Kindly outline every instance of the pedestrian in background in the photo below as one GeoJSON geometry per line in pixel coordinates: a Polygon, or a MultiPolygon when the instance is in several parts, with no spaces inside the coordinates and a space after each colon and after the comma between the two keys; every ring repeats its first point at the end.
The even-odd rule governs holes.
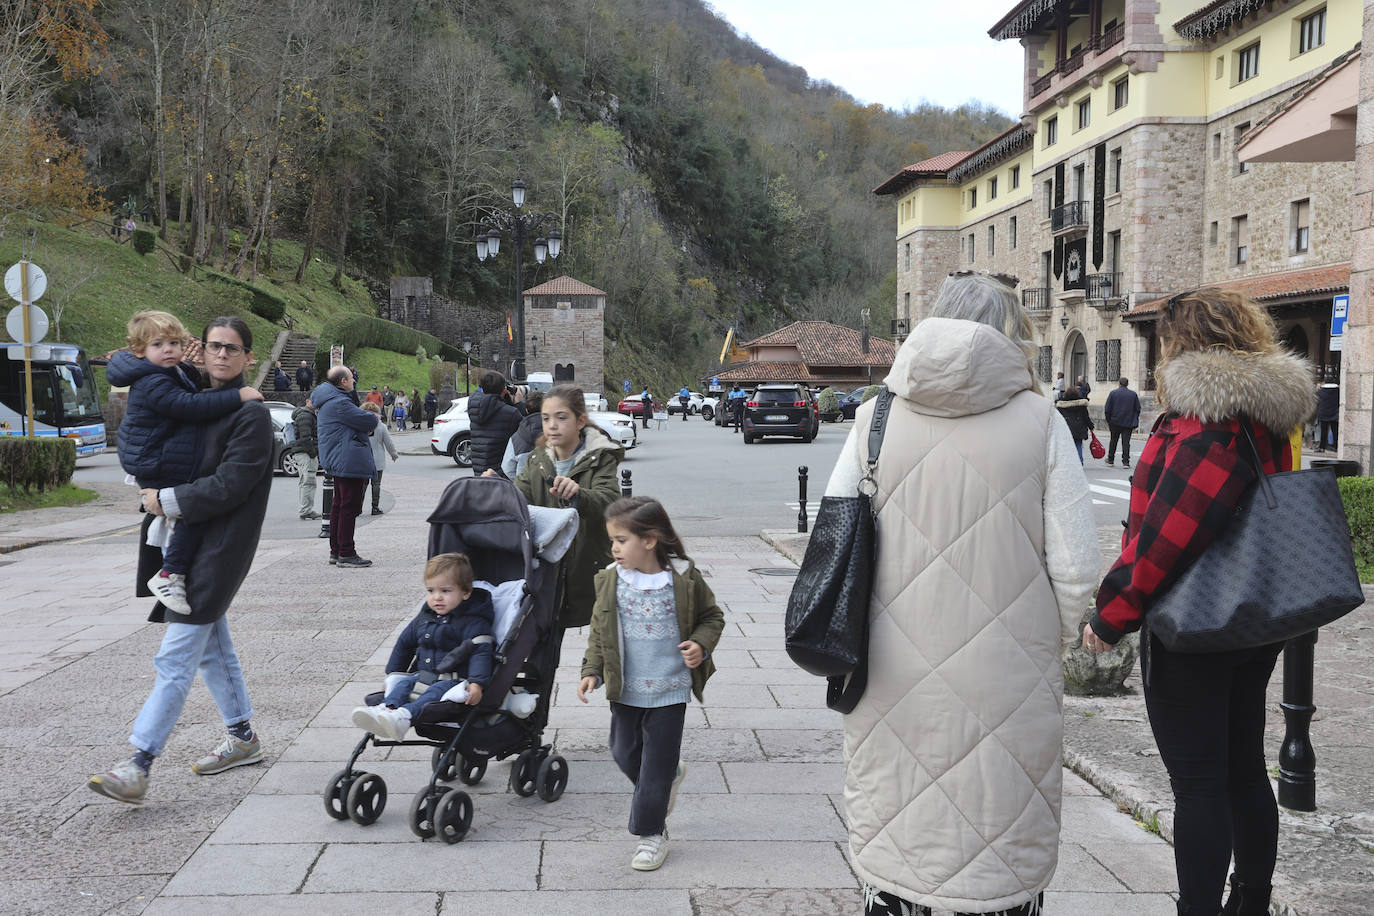
{"type": "Polygon", "coordinates": [[[542,433],[542,411],[543,393],[537,390],[531,390],[525,397],[523,403],[525,414],[519,425],[508,441],[501,465],[502,471],[506,477],[513,479],[523,470],[529,456],[542,433]]]}
{"type": "Polygon", "coordinates": [[[1058,400],[1065,390],[1066,385],[1064,373],[1061,371],[1056,374],[1056,377],[1053,386],[1053,390],[1054,400],[1058,400]]]}
{"type": "Polygon", "coordinates": [[[652,397],[646,386],[641,395],[642,421],[644,429],[648,430],[652,411],[652,397]]]}
{"type": "Polygon", "coordinates": [[[434,426],[434,422],[437,415],[438,401],[436,390],[432,387],[424,397],[424,409],[425,417],[428,429],[432,430],[434,426]]]}
{"type": "Polygon", "coordinates": [[[274,362],[273,379],[273,389],[276,391],[287,391],[291,390],[291,379],[285,372],[280,361],[274,362]]]}
{"type": "Polygon", "coordinates": [[[318,468],[318,437],[317,420],[312,403],[308,398],[303,406],[293,411],[292,420],[296,436],[296,446],[301,449],[296,460],[300,470],[299,485],[299,503],[298,516],[303,520],[315,520],[321,518],[321,513],[314,511],[314,501],[318,468]]]}
{"type": "Polygon", "coordinates": [[[1086,393],[1076,388],[1069,388],[1053,405],[1058,409],[1069,429],[1081,464],[1083,463],[1083,444],[1089,437],[1089,431],[1095,428],[1087,409],[1089,403],[1086,393]]]}
{"type": "MultiPolygon", "coordinates": [[[[995,913],[1029,916],[1043,912],[1043,893],[1055,871],[1059,849],[1063,735],[1061,650],[1073,642],[1098,573],[1098,546],[1088,485],[1063,422],[1038,388],[1031,323],[1013,290],[991,276],[953,275],[943,283],[931,312],[902,344],[884,384],[895,396],[876,465],[877,559],[871,603],[867,687],[854,711],[844,716],[844,803],[852,866],[865,885],[866,914],[995,913]]],[[[851,498],[868,470],[867,438],[878,398],[861,405],[824,495],[851,498]]]]}
{"type": "Polygon", "coordinates": [[[1092,388],[1084,376],[1081,375],[1077,377],[1075,385],[1083,398],[1088,398],[1092,388]]]}
{"type": "Polygon", "coordinates": [[[313,372],[306,361],[302,360],[298,369],[296,370],[295,375],[297,386],[300,391],[307,391],[311,389],[313,382],[313,372]]]}
{"type": "Polygon", "coordinates": [[[417,430],[421,429],[423,418],[423,404],[419,388],[414,388],[410,396],[410,402],[409,409],[412,415],[413,429],[417,430]]]}
{"type": "Polygon", "coordinates": [[[489,369],[480,377],[480,390],[469,395],[467,411],[470,423],[470,452],[472,473],[477,476],[490,469],[500,472],[509,440],[519,427],[524,417],[523,409],[513,401],[519,394],[512,395],[502,374],[489,369]]]}
{"type": "Polygon", "coordinates": [[[679,392],[679,397],[682,409],[682,418],[685,422],[688,418],[690,399],[690,390],[684,385],[679,392]]]}
{"type": "Polygon", "coordinates": [[[1340,394],[1339,386],[1335,379],[1328,375],[1317,391],[1317,410],[1316,417],[1319,428],[1319,441],[1318,452],[1325,452],[1329,446],[1332,450],[1336,450],[1338,441],[1340,394]]]}
{"type": "Polygon", "coordinates": [[[728,396],[728,403],[730,410],[730,416],[734,425],[734,432],[739,433],[742,427],[743,415],[747,400],[747,394],[737,381],[728,396]]]}
{"type": "Polygon", "coordinates": [[[1110,439],[1106,459],[1107,466],[1113,466],[1119,439],[1121,444],[1122,464],[1124,468],[1130,468],[1130,446],[1132,433],[1139,426],[1140,402],[1137,394],[1129,389],[1129,379],[1123,376],[1118,381],[1118,387],[1108,394],[1104,407],[1104,416],[1110,431],[1110,439]]]}
{"type": "MultiPolygon", "coordinates": [[[[1156,330],[1162,361],[1156,372],[1156,394],[1164,411],[1143,448],[1132,481],[1128,520],[1120,555],[1098,589],[1095,612],[1083,630],[1084,648],[1103,652],[1140,627],[1149,608],[1214,541],[1224,534],[1243,495],[1257,482],[1242,424],[1250,428],[1266,475],[1293,468],[1288,433],[1312,415],[1314,407],[1310,363],[1280,348],[1268,310],[1233,292],[1204,288],[1170,298],[1156,330]]],[[[1229,652],[1172,653],[1147,631],[1141,637],[1142,684],[1149,721],[1175,797],[1174,850],[1179,890],[1178,914],[1267,915],[1280,823],[1264,754],[1267,687],[1282,643],[1229,652]],[[1233,855],[1230,898],[1222,911],[1222,897],[1233,855]]]]}
{"type": "MultiPolygon", "coordinates": [[[[380,505],[380,488],[387,454],[394,463],[398,458],[399,454],[385,421],[380,421],[370,435],[370,443],[375,471],[370,481],[371,493],[371,515],[383,515],[380,505]]],[[[366,403],[364,409],[380,417],[381,409],[376,404],[366,403]]]]}
{"type": "Polygon", "coordinates": [[[346,367],[335,367],[328,372],[327,379],[312,392],[310,399],[317,411],[320,466],[334,479],[334,494],[330,514],[330,548],[329,563],[344,568],[365,568],[373,562],[358,556],[354,537],[357,517],[361,514],[365,491],[376,469],[368,436],[377,425],[379,416],[355,406],[348,394],[353,390],[353,376],[346,367]]]}
{"type": "Polygon", "coordinates": [[[391,412],[394,405],[395,398],[395,394],[388,385],[383,387],[382,396],[382,425],[388,425],[391,419],[391,412]]]}
{"type": "Polygon", "coordinates": [[[392,418],[398,432],[405,431],[409,405],[409,399],[402,390],[397,395],[393,405],[392,418]]]}

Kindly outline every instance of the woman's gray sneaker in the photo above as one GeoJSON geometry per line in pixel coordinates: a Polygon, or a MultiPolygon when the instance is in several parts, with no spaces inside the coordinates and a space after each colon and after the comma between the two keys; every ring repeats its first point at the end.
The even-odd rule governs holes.
{"type": "Polygon", "coordinates": [[[108,772],[90,777],[87,784],[88,788],[100,794],[118,801],[137,806],[142,804],[147,789],[148,777],[139,766],[130,759],[117,764],[108,772]]]}
{"type": "Polygon", "coordinates": [[[258,736],[254,735],[250,741],[242,741],[228,734],[223,742],[210,754],[197,760],[192,766],[192,770],[199,775],[214,775],[234,767],[257,763],[263,760],[262,750],[258,736]]]}

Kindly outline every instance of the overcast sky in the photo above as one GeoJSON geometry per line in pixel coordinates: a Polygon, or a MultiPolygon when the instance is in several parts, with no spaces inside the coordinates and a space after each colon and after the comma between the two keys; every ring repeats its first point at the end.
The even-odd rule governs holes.
{"type": "Polygon", "coordinates": [[[1018,40],[993,41],[986,31],[1017,4],[1013,0],[851,0],[840,4],[832,0],[706,0],[740,32],[783,59],[805,68],[811,78],[830,81],[864,103],[876,102],[895,110],[927,100],[949,108],[973,99],[992,104],[1014,118],[1020,114],[1023,52],[1018,40]]]}

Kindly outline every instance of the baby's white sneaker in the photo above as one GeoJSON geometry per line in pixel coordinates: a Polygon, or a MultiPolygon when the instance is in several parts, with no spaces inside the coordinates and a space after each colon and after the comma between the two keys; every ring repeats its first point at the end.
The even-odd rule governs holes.
{"type": "Polygon", "coordinates": [[[167,609],[179,614],[188,615],[192,610],[186,598],[185,575],[170,573],[161,570],[148,581],[147,586],[167,609]]]}

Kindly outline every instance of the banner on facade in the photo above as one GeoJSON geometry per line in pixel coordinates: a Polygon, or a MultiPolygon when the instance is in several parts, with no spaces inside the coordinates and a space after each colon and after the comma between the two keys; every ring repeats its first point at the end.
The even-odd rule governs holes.
{"type": "Polygon", "coordinates": [[[1095,270],[1099,270],[1103,261],[1107,158],[1106,142],[1097,145],[1094,151],[1093,180],[1092,253],[1092,263],[1095,270]]]}
{"type": "Polygon", "coordinates": [[[1064,243],[1064,269],[1063,273],[1065,290],[1082,289],[1085,287],[1087,239],[1084,237],[1064,243]]]}

